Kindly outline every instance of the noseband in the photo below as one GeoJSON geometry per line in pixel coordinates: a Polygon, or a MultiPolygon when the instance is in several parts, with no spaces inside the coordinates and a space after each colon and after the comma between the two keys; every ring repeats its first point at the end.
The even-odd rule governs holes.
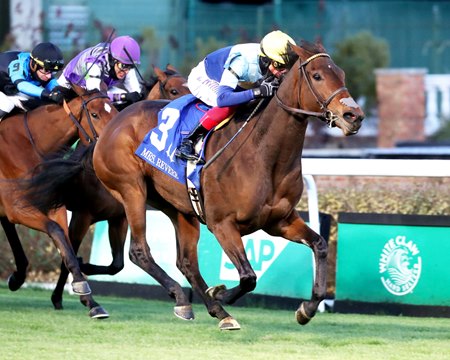
{"type": "MultiPolygon", "coordinates": [[[[295,116],[298,115],[304,115],[313,116],[317,117],[326,122],[329,127],[335,126],[335,123],[338,118],[332,111],[328,109],[328,106],[334,98],[340,93],[344,91],[348,91],[346,87],[341,87],[336,90],[325,99],[322,98],[315,89],[308,74],[306,70],[306,65],[315,59],[322,57],[331,57],[326,53],[317,53],[306,60],[299,65],[299,74],[303,75],[304,79],[305,79],[309,89],[314,96],[322,111],[323,112],[315,112],[306,110],[299,108],[290,107],[282,102],[277,93],[274,94],[276,98],[279,106],[288,112],[295,116]]],[[[300,106],[300,87],[299,85],[298,96],[298,103],[300,106]]]]}
{"type": "Polygon", "coordinates": [[[72,121],[77,127],[89,143],[97,141],[98,135],[94,127],[91,119],[90,114],[87,108],[88,103],[96,99],[101,98],[110,98],[106,95],[101,94],[91,98],[85,101],[81,95],[82,101],[83,99],[81,109],[85,111],[88,124],[93,136],[92,140],[86,131],[80,124],[81,120],[81,115],[79,120],[75,117],[68,104],[64,99],[63,106],[66,112],[69,116],[72,121]]]}

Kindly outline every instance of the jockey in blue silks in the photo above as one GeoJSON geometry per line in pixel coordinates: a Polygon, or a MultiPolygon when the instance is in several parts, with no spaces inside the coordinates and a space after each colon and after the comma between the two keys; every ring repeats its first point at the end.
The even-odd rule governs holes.
{"type": "Polygon", "coordinates": [[[31,52],[8,51],[0,54],[0,120],[9,113],[16,107],[26,110],[25,105],[30,98],[36,98],[50,101],[61,104],[63,100],[63,96],[61,92],[53,90],[58,84],[53,74],[64,67],[64,62],[61,50],[55,45],[48,42],[38,44],[31,52]]]}
{"type": "Polygon", "coordinates": [[[279,85],[278,79],[291,67],[298,57],[291,49],[290,44],[295,45],[295,41],[288,35],[280,31],[273,31],[266,35],[259,44],[255,43],[240,44],[219,49],[206,56],[191,72],[188,78],[188,86],[192,94],[211,107],[200,120],[197,126],[182,142],[175,152],[177,157],[187,160],[199,161],[198,156],[195,154],[193,146],[197,140],[222,121],[234,113],[237,105],[249,102],[254,99],[273,96],[279,85]]]}

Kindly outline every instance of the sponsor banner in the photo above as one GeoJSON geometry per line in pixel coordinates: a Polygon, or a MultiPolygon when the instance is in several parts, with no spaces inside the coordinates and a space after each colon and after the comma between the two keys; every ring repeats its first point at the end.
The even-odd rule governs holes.
{"type": "MultiPolygon", "coordinates": [[[[313,263],[312,252],[307,246],[290,242],[282,238],[270,236],[261,230],[243,238],[244,247],[248,258],[258,278],[257,286],[253,293],[265,295],[299,298],[310,298],[311,294],[313,278],[313,263]]],[[[169,218],[159,211],[147,211],[147,240],[156,263],[184,287],[191,286],[176,267],[176,252],[175,233],[169,218]]],[[[200,240],[198,246],[199,265],[201,273],[209,286],[224,284],[228,287],[236,286],[239,282],[239,277],[236,269],[223,251],[215,237],[205,226],[201,225],[200,240]]],[[[157,282],[129,260],[128,254],[130,236],[128,231],[125,247],[125,268],[115,276],[101,275],[90,276],[89,279],[100,281],[109,281],[157,285],[157,282]]],[[[106,222],[100,222],[96,224],[90,262],[99,265],[109,265],[112,259],[108,236],[108,227],[106,222]]]]}
{"type": "Polygon", "coordinates": [[[340,214],[338,225],[337,260],[336,279],[336,300],[345,300],[367,302],[378,302],[397,303],[415,305],[425,305],[446,306],[450,305],[450,268],[446,259],[450,251],[450,218],[426,216],[420,216],[392,215],[391,220],[388,215],[378,215],[374,214],[359,216],[355,214],[340,214]]]}

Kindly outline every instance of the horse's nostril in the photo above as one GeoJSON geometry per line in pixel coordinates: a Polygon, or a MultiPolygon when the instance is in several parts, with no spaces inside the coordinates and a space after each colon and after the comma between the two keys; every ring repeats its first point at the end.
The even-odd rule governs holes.
{"type": "Polygon", "coordinates": [[[358,117],[352,112],[345,112],[343,115],[344,119],[349,122],[353,122],[357,120],[358,117]]]}

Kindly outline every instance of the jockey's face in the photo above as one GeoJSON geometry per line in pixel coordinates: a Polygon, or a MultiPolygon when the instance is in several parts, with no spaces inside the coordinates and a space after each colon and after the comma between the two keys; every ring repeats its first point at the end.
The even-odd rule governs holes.
{"type": "Polygon", "coordinates": [[[115,61],[114,64],[114,68],[117,78],[121,80],[125,78],[128,73],[133,66],[131,65],[121,63],[117,61],[115,61]]]}
{"type": "Polygon", "coordinates": [[[275,77],[279,79],[280,78],[287,72],[287,70],[284,66],[284,65],[279,63],[275,61],[272,61],[269,66],[269,70],[275,77]]]}
{"type": "Polygon", "coordinates": [[[45,83],[46,82],[50,80],[52,76],[52,71],[48,71],[43,68],[39,68],[36,72],[36,75],[39,80],[45,83]]]}

